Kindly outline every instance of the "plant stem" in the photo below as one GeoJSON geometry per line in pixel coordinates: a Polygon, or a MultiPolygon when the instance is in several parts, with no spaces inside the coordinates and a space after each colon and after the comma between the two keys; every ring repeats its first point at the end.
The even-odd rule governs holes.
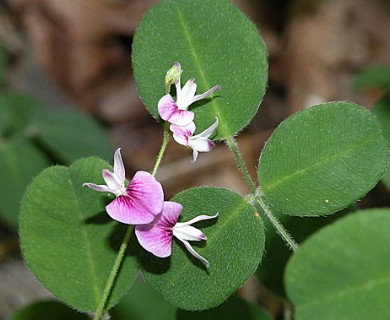
{"type": "Polygon", "coordinates": [[[270,209],[264,201],[262,197],[258,194],[256,186],[249,174],[238,148],[237,142],[235,140],[233,136],[226,138],[226,143],[232,152],[235,160],[248,186],[253,194],[256,203],[255,206],[257,210],[261,209],[265,214],[274,227],[276,231],[281,237],[292,251],[296,251],[298,249],[298,245],[289,233],[284,227],[278,220],[275,216],[273,216],[270,209]],[[260,206],[260,208],[257,207],[260,206]]]}
{"type": "MultiPolygon", "coordinates": [[[[277,218],[273,215],[261,196],[257,196],[256,195],[255,200],[267,217],[274,227],[276,231],[285,242],[290,249],[295,252],[298,248],[299,246],[290,234],[284,227],[277,218]]],[[[259,211],[257,207],[256,209],[259,211]]]]}
{"type": "Polygon", "coordinates": [[[249,174],[238,148],[237,142],[235,140],[233,136],[231,136],[226,139],[226,142],[233,154],[236,162],[248,186],[253,194],[257,193],[256,192],[256,186],[249,174]]]}
{"type": "Polygon", "coordinates": [[[152,174],[154,177],[159,167],[165,151],[170,139],[169,124],[167,121],[164,126],[164,130],[162,146],[161,146],[152,174]]]}
{"type": "Polygon", "coordinates": [[[119,251],[116,258],[112,269],[103,292],[101,299],[94,317],[94,320],[99,320],[103,314],[106,303],[111,291],[113,285],[125,254],[133,228],[131,224],[127,229],[126,233],[123,240],[119,251]]]}

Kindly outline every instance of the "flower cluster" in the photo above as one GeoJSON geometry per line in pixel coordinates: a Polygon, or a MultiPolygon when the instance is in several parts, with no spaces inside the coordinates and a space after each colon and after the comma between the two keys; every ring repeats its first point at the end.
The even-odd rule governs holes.
{"type": "Polygon", "coordinates": [[[183,208],[181,204],[169,201],[164,201],[164,193],[161,185],[150,173],[143,171],[138,171],[130,182],[125,187],[125,170],[119,147],[114,154],[114,172],[105,169],[101,172],[106,185],[99,185],[92,183],[84,183],[83,186],[86,186],[96,191],[113,193],[116,197],[113,201],[106,206],[106,210],[110,217],[122,223],[135,225],[135,233],[141,246],[156,256],[161,258],[170,256],[173,236],[182,242],[190,253],[195,257],[203,261],[208,268],[209,262],[194,250],[188,241],[195,241],[208,240],[203,232],[190,225],[196,222],[208,219],[216,218],[218,214],[213,216],[201,215],[187,222],[177,222],[180,214],[183,208]]]}
{"type": "Polygon", "coordinates": [[[195,95],[197,87],[194,79],[189,79],[183,87],[181,87],[181,77],[182,71],[180,63],[176,62],[170,70],[168,70],[165,82],[168,89],[173,82],[176,88],[176,103],[169,93],[163,96],[158,103],[158,111],[162,119],[170,123],[170,129],[176,142],[189,148],[193,149],[193,162],[195,162],[199,152],[210,152],[214,146],[214,142],[208,139],[218,126],[218,118],[215,118],[215,122],[208,128],[199,134],[194,135],[196,128],[194,121],[194,112],[188,110],[189,106],[195,102],[207,97],[216,91],[221,89],[220,85],[215,86],[202,94],[195,95]]]}

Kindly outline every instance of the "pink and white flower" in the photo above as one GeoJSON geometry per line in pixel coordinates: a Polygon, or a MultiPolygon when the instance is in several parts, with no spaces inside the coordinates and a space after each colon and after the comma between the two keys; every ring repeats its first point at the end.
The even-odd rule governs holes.
{"type": "Polygon", "coordinates": [[[102,175],[106,185],[99,185],[92,183],[84,183],[83,186],[89,187],[96,191],[113,193],[116,197],[111,203],[106,206],[106,210],[110,217],[117,221],[127,224],[149,224],[161,213],[164,201],[164,196],[162,186],[150,173],[143,171],[138,171],[130,182],[126,188],[125,183],[125,170],[119,147],[114,154],[114,173],[104,168],[102,175]]]}
{"type": "MultiPolygon", "coordinates": [[[[188,107],[193,103],[207,97],[214,92],[222,88],[220,85],[215,86],[204,93],[203,94],[195,95],[197,87],[194,79],[189,79],[186,83],[182,89],[181,86],[181,76],[179,76],[175,82],[176,90],[176,103],[170,94],[166,94],[159,100],[158,105],[158,111],[162,119],[171,123],[178,126],[184,126],[188,125],[192,122],[194,118],[194,114],[192,111],[188,111],[188,107]]],[[[182,72],[180,63],[176,62],[175,65],[177,69],[175,73],[181,75],[181,71],[182,72]]]]}
{"type": "Polygon", "coordinates": [[[183,208],[181,204],[169,201],[165,201],[164,204],[163,209],[159,217],[150,225],[137,225],[135,228],[135,233],[141,246],[146,250],[158,257],[164,258],[171,255],[172,247],[172,238],[174,236],[183,243],[187,250],[195,257],[204,262],[207,267],[209,267],[209,262],[194,250],[188,241],[196,241],[207,240],[207,238],[202,231],[190,225],[194,223],[204,220],[212,219],[217,217],[218,213],[212,216],[202,215],[198,216],[187,222],[177,222],[180,214],[183,208]]]}
{"type": "Polygon", "coordinates": [[[197,135],[193,135],[195,131],[196,127],[193,121],[189,125],[180,127],[172,124],[169,129],[172,131],[174,140],[178,143],[187,147],[193,149],[193,162],[197,161],[198,153],[201,152],[209,152],[214,148],[215,144],[212,140],[208,139],[213,133],[217,127],[219,122],[217,116],[214,123],[208,128],[199,134],[197,135]]]}

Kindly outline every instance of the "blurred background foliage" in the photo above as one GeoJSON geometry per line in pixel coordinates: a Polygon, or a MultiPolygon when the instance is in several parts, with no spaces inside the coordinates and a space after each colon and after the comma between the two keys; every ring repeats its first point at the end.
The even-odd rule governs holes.
{"type": "MultiPolygon", "coordinates": [[[[19,202],[26,186],[38,172],[49,165],[68,164],[80,157],[95,154],[111,162],[113,147],[121,147],[129,177],[138,169],[151,170],[160,145],[162,129],[148,114],[138,96],[133,79],[130,57],[133,34],[142,16],[157,0],[4,0],[0,5],[0,269],[0,319],[4,319],[20,307],[30,302],[51,297],[37,282],[25,268],[19,254],[16,230],[19,202]]],[[[269,53],[269,87],[258,114],[238,140],[253,177],[261,148],[277,124],[291,114],[313,105],[332,100],[350,100],[373,110],[381,120],[388,139],[390,100],[387,91],[390,85],[390,6],[388,0],[323,0],[319,1],[301,0],[233,0],[235,4],[256,24],[266,43],[269,53]]],[[[229,188],[244,195],[249,192],[237,171],[229,152],[221,143],[212,153],[202,155],[194,166],[187,149],[171,144],[157,176],[164,186],[167,199],[183,189],[197,185],[215,185],[229,188]]],[[[267,226],[266,254],[261,268],[238,293],[242,297],[266,308],[277,319],[283,319],[284,289],[282,285],[282,272],[290,254],[271,226],[267,226]]],[[[342,215],[325,218],[298,218],[277,214],[299,243],[323,225],[329,223],[342,215]]],[[[357,208],[390,206],[390,180],[388,171],[385,177],[385,184],[379,184],[364,200],[357,203],[357,208]]]]}

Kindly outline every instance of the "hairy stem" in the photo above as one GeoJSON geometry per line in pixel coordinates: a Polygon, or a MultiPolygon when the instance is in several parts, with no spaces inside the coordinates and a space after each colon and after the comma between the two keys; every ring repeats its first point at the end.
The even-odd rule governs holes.
{"type": "Polygon", "coordinates": [[[253,194],[257,193],[256,192],[256,186],[251,177],[250,176],[245,164],[239,151],[237,143],[232,135],[226,139],[226,143],[232,152],[234,156],[234,158],[248,186],[253,194]]]}
{"type": "Polygon", "coordinates": [[[162,146],[161,146],[152,174],[154,177],[159,167],[165,151],[170,139],[169,123],[167,121],[164,126],[164,130],[162,146]]]}
{"type": "Polygon", "coordinates": [[[261,196],[257,196],[255,199],[256,203],[255,206],[258,211],[259,211],[258,205],[262,210],[266,216],[272,224],[276,231],[285,242],[288,247],[293,251],[295,252],[298,248],[299,246],[290,234],[284,227],[277,218],[273,215],[261,196]]]}
{"type": "Polygon", "coordinates": [[[260,195],[257,195],[257,189],[255,184],[249,174],[238,148],[237,142],[235,140],[233,136],[226,138],[226,143],[232,152],[235,160],[248,186],[253,194],[255,198],[255,206],[258,211],[262,211],[273,225],[276,231],[285,242],[290,249],[294,251],[298,250],[298,245],[289,233],[279,221],[272,213],[270,209],[264,201],[260,195]]]}
{"type": "Polygon", "coordinates": [[[123,240],[119,251],[117,255],[112,269],[103,292],[103,294],[100,301],[93,320],[98,320],[102,317],[107,300],[110,294],[118,272],[125,254],[133,228],[131,224],[127,229],[125,236],[123,240]]]}

